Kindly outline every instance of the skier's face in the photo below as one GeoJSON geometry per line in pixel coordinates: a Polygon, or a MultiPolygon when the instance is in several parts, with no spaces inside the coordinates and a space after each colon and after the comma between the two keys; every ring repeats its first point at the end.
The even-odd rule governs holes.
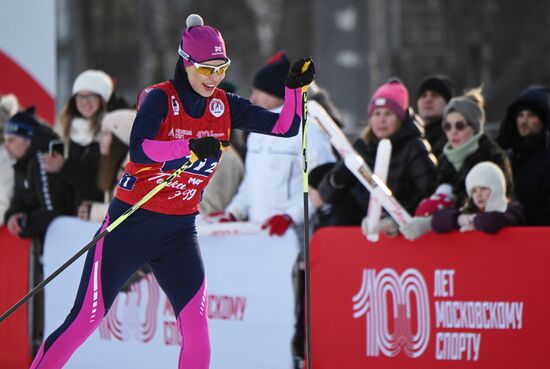
{"type": "Polygon", "coordinates": [[[491,189],[487,187],[477,186],[472,188],[472,200],[476,207],[482,211],[484,211],[487,205],[487,203],[491,194],[491,189]]]}
{"type": "Polygon", "coordinates": [[[398,117],[390,110],[386,108],[376,108],[373,112],[370,118],[370,123],[374,134],[378,139],[382,139],[391,137],[400,127],[401,123],[398,117]]]}
{"type": "MultiPolygon", "coordinates": [[[[190,84],[195,92],[200,95],[204,97],[210,97],[214,92],[216,87],[222,82],[225,77],[225,70],[223,73],[219,73],[215,72],[208,75],[201,73],[199,69],[193,65],[185,67],[188,77],[190,84]]],[[[212,60],[201,63],[203,65],[210,65],[215,67],[223,65],[228,62],[224,60],[212,60]]]]}
{"type": "Polygon", "coordinates": [[[469,140],[473,136],[475,132],[473,127],[469,124],[463,115],[457,112],[452,112],[447,115],[443,124],[443,129],[445,132],[448,141],[452,148],[455,149],[461,146],[469,140]]]}

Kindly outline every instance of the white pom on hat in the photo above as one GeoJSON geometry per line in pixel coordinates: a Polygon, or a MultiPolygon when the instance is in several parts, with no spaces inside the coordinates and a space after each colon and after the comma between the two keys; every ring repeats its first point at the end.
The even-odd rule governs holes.
{"type": "Polygon", "coordinates": [[[80,92],[85,91],[90,91],[97,94],[101,96],[104,101],[107,102],[111,96],[114,88],[112,78],[106,73],[100,70],[91,70],[91,69],[83,72],[78,75],[73,85],[72,94],[74,95],[80,92]]]}
{"type": "Polygon", "coordinates": [[[107,130],[113,134],[124,143],[129,146],[130,137],[132,128],[136,115],[136,111],[128,109],[119,109],[105,114],[102,120],[101,125],[102,130],[107,130]]]}
{"type": "Polygon", "coordinates": [[[4,109],[6,112],[10,117],[16,114],[19,108],[19,105],[18,100],[16,96],[12,94],[8,94],[3,96],[0,98],[0,108],[4,109]]]}
{"type": "Polygon", "coordinates": [[[192,14],[188,16],[186,20],[186,24],[187,28],[189,28],[195,26],[203,26],[204,24],[203,18],[199,15],[197,14],[192,14]]]}

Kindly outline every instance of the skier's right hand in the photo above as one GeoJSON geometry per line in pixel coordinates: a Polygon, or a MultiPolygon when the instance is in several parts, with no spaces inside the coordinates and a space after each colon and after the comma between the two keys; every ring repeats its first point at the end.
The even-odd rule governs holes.
{"type": "Polygon", "coordinates": [[[189,146],[190,150],[194,152],[197,156],[200,161],[204,160],[210,157],[215,158],[218,156],[221,147],[220,145],[220,141],[214,137],[201,137],[203,138],[191,139],[189,141],[189,146]]]}

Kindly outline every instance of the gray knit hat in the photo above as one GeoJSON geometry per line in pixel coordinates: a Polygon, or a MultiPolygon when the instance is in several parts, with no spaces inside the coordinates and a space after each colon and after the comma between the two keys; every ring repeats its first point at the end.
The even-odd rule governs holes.
{"type": "Polygon", "coordinates": [[[443,115],[443,123],[447,115],[453,112],[457,112],[463,115],[468,122],[474,129],[475,133],[483,132],[484,125],[485,121],[485,114],[483,110],[478,104],[471,99],[466,97],[456,97],[452,98],[445,108],[443,115]]]}

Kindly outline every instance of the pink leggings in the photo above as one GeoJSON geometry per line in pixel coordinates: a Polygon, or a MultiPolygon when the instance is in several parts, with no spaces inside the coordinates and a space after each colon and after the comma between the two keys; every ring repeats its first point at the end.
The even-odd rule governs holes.
{"type": "MultiPolygon", "coordinates": [[[[207,314],[207,294],[205,274],[197,240],[195,225],[195,216],[173,216],[160,214],[141,209],[136,212],[88,252],[75,302],[64,323],[46,339],[31,365],[31,369],[55,369],[63,367],[77,348],[91,335],[101,322],[126,280],[143,264],[148,263],[153,271],[159,284],[169,299],[177,317],[177,325],[182,337],[182,345],[179,358],[179,369],[208,369],[210,360],[210,349],[207,314]]],[[[109,224],[109,219],[115,219],[130,206],[115,199],[110,207],[101,229],[105,229],[109,224]]]]}

